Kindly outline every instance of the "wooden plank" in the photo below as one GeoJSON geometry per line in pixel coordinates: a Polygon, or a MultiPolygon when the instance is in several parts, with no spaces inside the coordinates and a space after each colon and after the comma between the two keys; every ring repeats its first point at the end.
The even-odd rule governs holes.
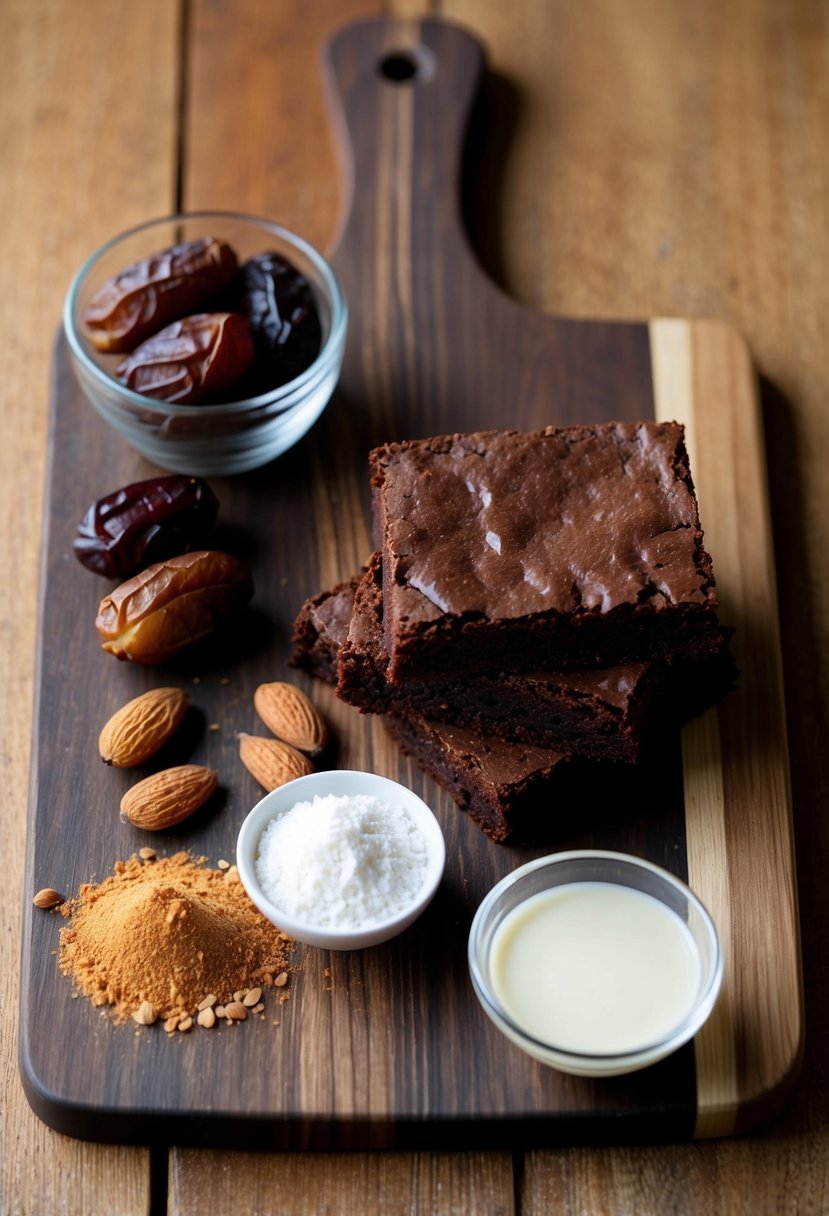
{"type": "Polygon", "coordinates": [[[507,1153],[388,1153],[340,1155],[326,1154],[229,1154],[180,1149],[170,1155],[169,1216],[180,1213],[190,1216],[212,1216],[217,1211],[248,1211],[289,1210],[293,1216],[357,1216],[373,1211],[388,1216],[406,1216],[415,1211],[442,1213],[473,1212],[482,1216],[510,1216],[515,1212],[512,1159],[507,1153]]]}
{"type": "Polygon", "coordinates": [[[3,150],[0,197],[5,249],[0,297],[0,378],[4,387],[0,397],[0,562],[12,574],[0,587],[0,686],[3,690],[3,744],[0,751],[4,812],[0,818],[0,848],[5,862],[0,959],[11,990],[0,1036],[4,1110],[0,1126],[0,1211],[11,1213],[59,1212],[80,1215],[104,1206],[116,1216],[147,1212],[150,1183],[147,1150],[84,1144],[54,1135],[31,1113],[17,1079],[17,1022],[11,1011],[16,1002],[23,878],[25,800],[28,779],[39,560],[40,511],[52,343],[70,276],[97,244],[111,235],[113,223],[126,225],[169,207],[173,197],[178,6],[159,0],[136,5],[93,0],[80,6],[43,0],[11,0],[0,7],[0,32],[4,61],[0,93],[0,146],[3,150]],[[117,63],[117,73],[102,69],[117,63]]]}

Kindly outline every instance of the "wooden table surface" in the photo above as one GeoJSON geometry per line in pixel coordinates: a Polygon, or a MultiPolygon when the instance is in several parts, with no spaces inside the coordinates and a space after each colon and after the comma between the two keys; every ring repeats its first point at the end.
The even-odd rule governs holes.
{"type": "Polygon", "coordinates": [[[823,946],[829,933],[826,727],[829,707],[829,623],[821,609],[829,588],[829,484],[825,471],[829,391],[829,9],[818,0],[696,0],[582,0],[444,0],[428,10],[467,25],[485,45],[491,70],[481,111],[488,139],[476,145],[468,204],[472,242],[485,268],[514,298],[549,313],[627,319],[672,315],[729,319],[747,336],[761,374],[783,637],[806,991],[806,1067],[789,1109],[773,1126],[748,1138],[653,1147],[577,1147],[529,1153],[267,1155],[112,1147],[76,1142],[49,1131],[30,1112],[18,1080],[15,1022],[50,356],[67,282],[84,257],[113,232],[178,206],[235,209],[272,216],[327,248],[336,235],[343,190],[317,69],[321,44],[344,21],[378,11],[418,14],[424,5],[343,0],[140,0],[2,0],[0,18],[4,68],[0,82],[1,345],[0,544],[0,687],[3,695],[0,842],[6,875],[0,944],[8,984],[0,1050],[3,1070],[0,1213],[55,1213],[350,1212],[819,1213],[829,1210],[829,966],[823,946]]]}

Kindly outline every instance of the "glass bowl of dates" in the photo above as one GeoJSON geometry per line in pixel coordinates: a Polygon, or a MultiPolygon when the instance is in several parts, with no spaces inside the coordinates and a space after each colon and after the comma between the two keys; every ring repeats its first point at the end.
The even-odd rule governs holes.
{"type": "Polygon", "coordinates": [[[270,221],[227,212],[202,211],[151,220],[110,240],[88,258],[70,285],[64,308],[64,326],[72,363],[81,388],[97,412],[153,463],[170,471],[201,476],[237,474],[264,465],[290,448],[307,432],[327,406],[340,376],[347,326],[347,308],[338,279],[324,257],[300,237],[270,221]]]}

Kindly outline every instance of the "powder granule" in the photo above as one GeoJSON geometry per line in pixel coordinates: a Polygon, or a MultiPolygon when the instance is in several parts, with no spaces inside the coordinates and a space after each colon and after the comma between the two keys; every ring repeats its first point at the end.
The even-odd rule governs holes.
{"type": "Polygon", "coordinates": [[[367,795],[317,797],[311,802],[301,802],[268,824],[260,839],[255,871],[266,897],[284,913],[316,926],[337,929],[359,929],[404,911],[421,891],[427,867],[427,846],[420,829],[406,810],[367,795]]]}
{"type": "Polygon", "coordinates": [[[233,993],[250,986],[269,987],[287,968],[290,945],[282,934],[256,910],[237,877],[208,869],[183,852],[145,863],[137,857],[115,864],[113,873],[97,885],[85,884],[63,911],[71,923],[61,931],[59,967],[95,1005],[110,1005],[117,1020],[124,1020],[146,1000],[161,1019],[192,1014],[206,995],[214,994],[221,1004],[232,999],[233,993]]]}

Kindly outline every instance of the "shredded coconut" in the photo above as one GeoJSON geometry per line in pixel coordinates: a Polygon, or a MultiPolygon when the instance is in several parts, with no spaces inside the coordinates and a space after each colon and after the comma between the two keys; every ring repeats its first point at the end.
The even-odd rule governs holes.
{"type": "Polygon", "coordinates": [[[330,929],[360,929],[401,913],[414,901],[423,884],[427,863],[426,840],[405,807],[391,805],[368,795],[346,796],[328,795],[295,804],[289,811],[271,821],[261,834],[255,868],[264,894],[277,908],[296,919],[330,929]]]}

